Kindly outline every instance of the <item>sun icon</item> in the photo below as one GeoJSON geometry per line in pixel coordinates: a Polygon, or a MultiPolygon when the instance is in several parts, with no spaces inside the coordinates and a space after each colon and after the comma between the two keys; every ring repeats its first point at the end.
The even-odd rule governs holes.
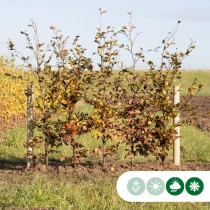
{"type": "Polygon", "coordinates": [[[156,179],[155,180],[150,182],[151,185],[149,185],[150,191],[156,194],[159,194],[162,190],[163,187],[160,181],[156,179]]]}

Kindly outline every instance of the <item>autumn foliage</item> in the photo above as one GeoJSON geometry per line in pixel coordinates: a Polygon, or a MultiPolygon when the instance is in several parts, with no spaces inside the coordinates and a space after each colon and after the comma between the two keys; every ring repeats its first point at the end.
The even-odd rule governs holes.
{"type": "MultiPolygon", "coordinates": [[[[27,47],[33,54],[36,60],[34,65],[30,59],[17,51],[12,41],[9,41],[9,46],[15,56],[19,57],[23,62],[28,71],[33,75],[33,80],[27,81],[34,84],[36,90],[39,94],[36,95],[36,106],[43,115],[34,121],[34,127],[40,130],[43,135],[34,137],[31,141],[35,147],[43,144],[45,148],[44,154],[40,154],[44,159],[47,166],[49,153],[56,152],[56,149],[62,145],[67,145],[72,152],[72,156],[67,156],[63,158],[70,161],[76,166],[89,152],[95,155],[101,155],[103,166],[105,166],[107,157],[115,155],[120,146],[124,145],[127,152],[125,158],[130,158],[131,167],[134,161],[135,156],[139,155],[147,157],[150,153],[164,162],[171,144],[177,137],[175,127],[181,125],[172,123],[173,117],[177,115],[183,109],[191,111],[190,106],[190,99],[206,84],[200,84],[197,88],[195,80],[189,90],[189,97],[180,104],[173,105],[173,97],[174,93],[173,88],[175,81],[181,79],[181,74],[180,69],[184,58],[189,55],[195,47],[193,40],[184,52],[169,52],[171,45],[175,45],[175,41],[174,37],[177,31],[180,20],[174,31],[169,33],[169,36],[162,40],[162,47],[157,47],[150,51],[155,51],[162,50],[161,55],[161,62],[160,66],[156,66],[152,61],[145,59],[145,51],[140,47],[138,52],[134,52],[134,42],[139,34],[133,37],[136,28],[132,22],[132,12],[128,12],[130,19],[128,26],[122,26],[120,30],[116,31],[109,26],[103,31],[101,23],[102,15],[107,12],[100,8],[100,24],[97,30],[94,42],[98,45],[94,56],[98,56],[100,61],[98,64],[99,70],[93,70],[92,59],[85,56],[85,50],[78,42],[80,36],[76,36],[70,49],[67,49],[67,41],[70,37],[64,37],[56,27],[50,25],[53,35],[46,50],[44,50],[45,43],[40,43],[36,25],[33,21],[30,25],[34,33],[34,40],[32,40],[27,32],[21,32],[27,41],[27,47]],[[100,146],[96,148],[85,148],[85,146],[77,141],[78,137],[88,133],[92,133],[94,138],[100,142],[100,146]],[[120,50],[125,50],[129,52],[133,62],[131,67],[125,67],[125,61],[120,61],[119,56],[120,50]],[[93,108],[91,113],[75,112],[76,104],[82,100],[93,108]],[[146,63],[150,69],[141,74],[136,70],[136,64],[141,61],[146,63]],[[117,36],[124,36],[128,39],[128,44],[119,43],[117,36]],[[56,59],[56,66],[51,64],[53,59],[56,59]],[[114,68],[120,69],[116,72],[114,68]],[[106,143],[113,142],[111,145],[106,143]],[[196,87],[198,91],[194,92],[196,87]]],[[[35,158],[39,155],[34,154],[35,158]]]]}

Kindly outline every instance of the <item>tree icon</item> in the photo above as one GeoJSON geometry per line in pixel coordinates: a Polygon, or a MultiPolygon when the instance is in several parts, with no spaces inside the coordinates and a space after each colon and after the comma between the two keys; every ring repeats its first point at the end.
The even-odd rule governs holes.
{"type": "Polygon", "coordinates": [[[135,177],[133,178],[132,178],[128,181],[127,186],[128,192],[133,195],[139,195],[143,193],[145,189],[145,185],[144,181],[140,178],[139,177],[135,177]]]}
{"type": "Polygon", "coordinates": [[[138,180],[135,180],[133,183],[133,187],[131,188],[135,191],[133,192],[137,192],[140,188],[140,184],[138,180]]]}

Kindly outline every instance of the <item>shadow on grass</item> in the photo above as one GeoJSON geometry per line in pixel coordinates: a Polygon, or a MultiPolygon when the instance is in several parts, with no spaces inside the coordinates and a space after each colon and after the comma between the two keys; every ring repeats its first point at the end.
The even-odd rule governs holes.
{"type": "Polygon", "coordinates": [[[26,159],[24,158],[19,158],[14,156],[10,156],[4,159],[2,157],[0,160],[0,170],[20,170],[25,167],[26,167],[26,159]]]}
{"type": "MultiPolygon", "coordinates": [[[[7,156],[5,159],[1,157],[0,160],[0,170],[16,170],[18,171],[23,169],[26,168],[26,163],[27,165],[26,158],[21,158],[13,156],[7,156]]],[[[49,166],[59,166],[68,165],[72,165],[74,164],[62,163],[59,159],[53,158],[49,158],[49,166]]],[[[44,161],[40,161],[36,162],[39,163],[44,164],[44,161]]]]}

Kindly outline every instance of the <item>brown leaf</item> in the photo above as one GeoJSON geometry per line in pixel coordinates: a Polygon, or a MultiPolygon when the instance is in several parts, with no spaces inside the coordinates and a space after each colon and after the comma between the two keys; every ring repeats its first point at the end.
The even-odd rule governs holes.
{"type": "Polygon", "coordinates": [[[126,145],[132,145],[133,142],[132,141],[128,141],[127,143],[126,141],[126,145]]]}
{"type": "Polygon", "coordinates": [[[51,30],[54,30],[55,28],[52,24],[50,27],[51,30]]]}

